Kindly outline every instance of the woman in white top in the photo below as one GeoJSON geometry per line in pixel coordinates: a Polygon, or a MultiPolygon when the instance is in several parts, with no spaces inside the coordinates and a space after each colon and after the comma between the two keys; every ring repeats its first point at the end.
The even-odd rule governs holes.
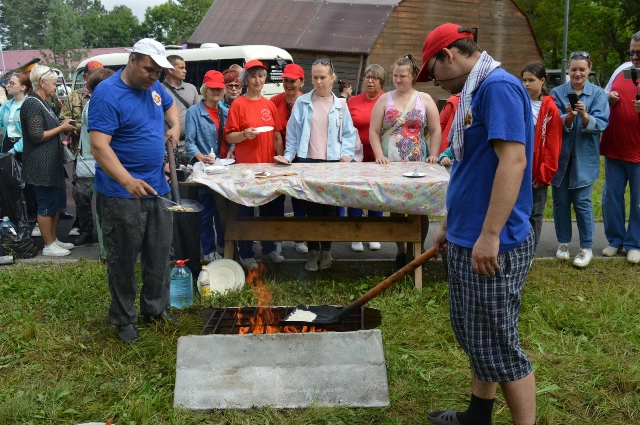
{"type": "MultiPolygon", "coordinates": [[[[275,160],[291,162],[297,155],[299,163],[341,162],[349,162],[353,159],[355,146],[356,134],[346,103],[333,94],[332,89],[336,77],[330,59],[323,58],[312,61],[312,78],[314,89],[298,98],[295,103],[286,130],[286,147],[284,156],[277,156],[275,160]]],[[[331,241],[311,241],[307,243],[309,252],[305,270],[312,271],[329,268],[332,261],[330,253],[331,241]]],[[[307,217],[320,216],[335,216],[337,207],[307,202],[307,217]]]]}
{"type": "Polygon", "coordinates": [[[12,76],[7,84],[7,93],[13,98],[2,104],[0,111],[0,128],[4,129],[0,152],[4,153],[9,152],[15,155],[18,160],[21,161],[22,143],[22,128],[20,120],[20,110],[26,94],[32,90],[32,84],[28,74],[17,74],[12,76]]]}
{"type": "MultiPolygon", "coordinates": [[[[369,136],[370,143],[377,163],[382,164],[402,161],[425,162],[436,165],[441,142],[441,131],[437,106],[429,94],[415,91],[414,87],[419,69],[412,55],[407,55],[395,62],[393,69],[393,82],[396,89],[379,98],[372,111],[369,136]],[[430,136],[430,145],[428,150],[424,129],[428,129],[430,136]]],[[[406,249],[406,243],[397,242],[398,252],[396,258],[396,266],[399,270],[407,264],[406,249]]],[[[428,229],[428,218],[424,215],[422,222],[423,235],[422,242],[426,237],[426,233],[428,229]]]]}

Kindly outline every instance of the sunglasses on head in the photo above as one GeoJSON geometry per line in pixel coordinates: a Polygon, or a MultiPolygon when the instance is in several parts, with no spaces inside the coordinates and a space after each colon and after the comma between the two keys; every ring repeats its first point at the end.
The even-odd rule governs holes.
{"type": "Polygon", "coordinates": [[[590,58],[590,54],[588,52],[584,51],[575,51],[570,54],[570,59],[572,59],[579,56],[586,58],[590,58]]]}
{"type": "Polygon", "coordinates": [[[330,58],[315,58],[317,59],[313,59],[312,64],[313,65],[321,64],[327,66],[325,65],[329,65],[333,75],[334,71],[333,65],[330,58]]]}

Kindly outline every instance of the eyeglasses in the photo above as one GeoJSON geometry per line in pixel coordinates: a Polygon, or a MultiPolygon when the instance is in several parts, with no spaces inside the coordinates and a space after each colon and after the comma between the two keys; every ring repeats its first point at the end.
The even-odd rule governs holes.
{"type": "Polygon", "coordinates": [[[375,76],[365,76],[364,79],[366,81],[372,81],[379,80],[381,79],[375,76]]]}
{"type": "Polygon", "coordinates": [[[7,86],[10,86],[17,85],[19,84],[12,81],[8,81],[10,82],[7,82],[7,86]]]}
{"type": "Polygon", "coordinates": [[[640,50],[636,51],[637,50],[631,50],[630,52],[629,50],[629,55],[631,58],[635,57],[639,57],[640,59],[640,50]]]}
{"type": "Polygon", "coordinates": [[[575,51],[570,54],[570,59],[572,59],[575,57],[579,56],[587,58],[590,58],[590,54],[588,52],[584,51],[575,51]]]}
{"type": "Polygon", "coordinates": [[[334,74],[334,70],[333,65],[330,58],[319,58],[321,59],[315,58],[317,59],[313,59],[312,64],[313,65],[321,64],[327,66],[325,65],[329,65],[331,69],[331,74],[334,74]]]}
{"type": "Polygon", "coordinates": [[[437,84],[437,80],[435,76],[434,71],[437,61],[437,57],[436,57],[429,73],[431,77],[434,82],[434,84],[437,84]]]}
{"type": "Polygon", "coordinates": [[[242,84],[226,84],[226,88],[227,88],[230,90],[240,90],[244,87],[243,86],[242,84]]]}

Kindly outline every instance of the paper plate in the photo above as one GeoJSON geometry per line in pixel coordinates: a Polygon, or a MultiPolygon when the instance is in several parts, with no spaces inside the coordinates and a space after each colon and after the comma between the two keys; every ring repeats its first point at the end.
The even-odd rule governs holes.
{"type": "Polygon", "coordinates": [[[205,166],[205,173],[208,174],[219,174],[228,171],[228,170],[225,166],[217,165],[207,165],[209,166],[205,166]]]}
{"type": "Polygon", "coordinates": [[[244,271],[238,263],[230,259],[218,259],[208,264],[207,269],[210,279],[211,291],[213,292],[224,293],[228,291],[235,291],[241,289],[245,283],[245,276],[244,271]]]}
{"type": "Polygon", "coordinates": [[[229,165],[235,163],[235,159],[231,158],[220,158],[220,162],[224,165],[229,165]]]}
{"type": "Polygon", "coordinates": [[[277,163],[284,165],[292,165],[292,163],[287,161],[285,161],[276,156],[274,159],[277,163]]]}
{"type": "Polygon", "coordinates": [[[274,127],[270,126],[262,126],[254,129],[255,131],[259,133],[268,132],[274,130],[274,127]]]}
{"type": "Polygon", "coordinates": [[[427,174],[425,173],[411,172],[403,173],[404,178],[405,177],[414,178],[418,178],[427,176],[427,174]]]}

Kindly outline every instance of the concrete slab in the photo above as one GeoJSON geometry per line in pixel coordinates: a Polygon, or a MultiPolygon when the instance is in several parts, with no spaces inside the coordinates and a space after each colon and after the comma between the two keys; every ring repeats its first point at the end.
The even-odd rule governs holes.
{"type": "Polygon", "coordinates": [[[313,406],[384,407],[390,404],[381,334],[378,329],[353,332],[307,333],[252,335],[213,335],[180,337],[178,341],[174,406],[195,410],[262,407],[269,406],[276,408],[299,408],[313,406]]]}

